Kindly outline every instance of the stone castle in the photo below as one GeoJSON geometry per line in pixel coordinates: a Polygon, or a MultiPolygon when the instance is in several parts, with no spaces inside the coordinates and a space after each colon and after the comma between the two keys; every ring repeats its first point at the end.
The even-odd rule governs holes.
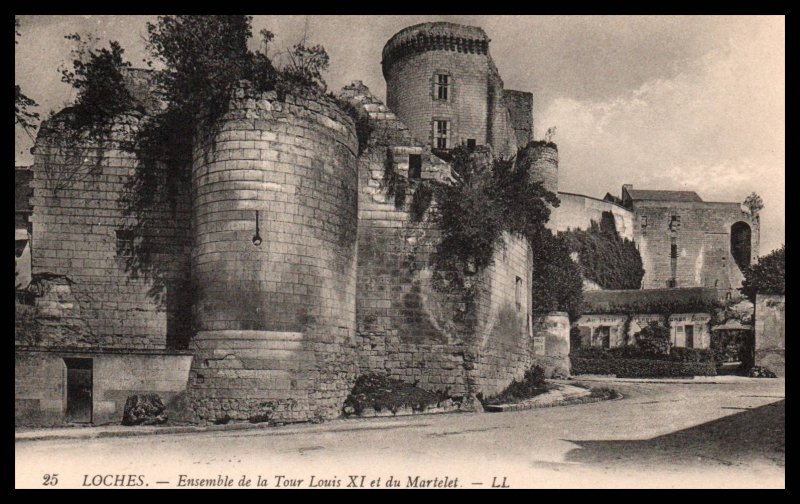
{"type": "MultiPolygon", "coordinates": [[[[80,154],[92,170],[65,183],[58,170],[69,162],[57,129],[43,124],[35,145],[28,247],[33,279],[18,303],[15,362],[16,418],[19,424],[97,423],[118,422],[128,395],[157,392],[177,414],[192,422],[265,419],[286,422],[336,417],[358,374],[377,372],[439,392],[469,408],[476,405],[475,396],[496,394],[535,363],[545,367],[549,376],[569,374],[569,321],[565,313],[532,314],[532,251],[526,241],[507,234],[496,248],[492,264],[471,277],[474,295],[467,303],[460,289],[445,285],[432,260],[440,232],[426,215],[412,219],[410,201],[399,201],[386,189],[387,172],[411,187],[425,179],[447,180],[451,168],[440,154],[461,144],[490,156],[521,156],[535,178],[562,199],[549,224],[555,230],[583,228],[611,213],[619,233],[639,244],[646,272],[642,288],[697,287],[731,290],[741,284],[741,266],[756,260],[759,223],[736,203],[708,203],[692,192],[624,189],[620,197],[595,198],[558,191],[558,150],[551,142],[534,141],[533,95],[506,89],[489,52],[489,38],[481,28],[444,23],[427,23],[400,30],[384,46],[382,66],[387,85],[386,105],[358,81],[339,92],[369,124],[369,135],[360,147],[355,121],[331,100],[254,92],[247,82],[240,82],[213,134],[195,136],[190,180],[179,189],[175,205],[145,216],[126,213],[123,200],[138,161],[119,145],[131,136],[142,119],[140,112],[118,117],[107,145],[83,145],[80,154]],[[138,250],[147,250],[147,264],[136,262],[138,250]]],[[[146,73],[133,70],[126,81],[133,95],[146,100],[146,73]]]]}

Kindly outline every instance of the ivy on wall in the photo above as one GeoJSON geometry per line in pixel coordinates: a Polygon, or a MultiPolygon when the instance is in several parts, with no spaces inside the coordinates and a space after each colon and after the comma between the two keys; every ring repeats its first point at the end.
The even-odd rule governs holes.
{"type": "Polygon", "coordinates": [[[600,225],[593,220],[588,230],[571,230],[559,233],[566,239],[571,252],[577,252],[580,266],[584,278],[594,281],[604,289],[640,289],[644,271],[640,254],[633,241],[621,237],[616,230],[613,214],[604,211],[600,225]]]}

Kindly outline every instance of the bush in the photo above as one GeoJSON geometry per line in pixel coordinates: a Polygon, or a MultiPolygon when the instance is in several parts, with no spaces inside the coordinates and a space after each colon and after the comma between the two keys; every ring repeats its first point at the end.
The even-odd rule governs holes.
{"type": "Polygon", "coordinates": [[[639,351],[644,354],[656,356],[666,356],[669,354],[671,345],[669,329],[657,323],[651,323],[635,335],[636,345],[639,351]]]}
{"type": "Polygon", "coordinates": [[[352,413],[359,415],[367,408],[372,408],[378,411],[389,410],[395,413],[402,407],[410,407],[416,411],[422,411],[429,406],[435,406],[441,401],[447,398],[445,393],[435,393],[420,388],[415,385],[396,380],[380,374],[366,374],[358,377],[352,390],[344,402],[344,411],[346,415],[352,413]]]}
{"type": "Polygon", "coordinates": [[[522,381],[515,380],[499,394],[485,399],[481,399],[482,405],[501,404],[511,403],[531,398],[544,392],[547,390],[545,379],[545,370],[540,366],[536,365],[525,371],[522,381]]]}
{"type": "Polygon", "coordinates": [[[127,398],[124,408],[122,424],[127,426],[138,425],[158,425],[166,423],[167,417],[164,404],[159,395],[155,394],[134,394],[127,398]]]}
{"type": "Polygon", "coordinates": [[[777,378],[777,375],[766,367],[758,366],[753,366],[746,374],[746,376],[754,378],[777,378]]]}
{"type": "Polygon", "coordinates": [[[570,353],[570,358],[600,359],[607,359],[614,358],[613,352],[618,352],[617,348],[611,349],[605,349],[601,347],[582,347],[573,349],[570,353]]]}
{"type": "Polygon", "coordinates": [[[598,359],[590,359],[579,357],[571,357],[572,375],[589,374],[614,375],[619,378],[658,378],[704,376],[716,376],[716,366],[711,362],[678,362],[665,360],[645,359],[630,359],[609,357],[598,359]]]}
{"type": "Polygon", "coordinates": [[[618,398],[621,395],[617,390],[606,387],[599,387],[597,388],[591,388],[589,397],[593,398],[614,399],[618,398]]]}

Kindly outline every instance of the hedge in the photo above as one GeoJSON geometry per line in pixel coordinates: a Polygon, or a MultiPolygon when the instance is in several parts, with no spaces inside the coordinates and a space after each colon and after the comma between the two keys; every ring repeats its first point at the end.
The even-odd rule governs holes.
{"type": "Polygon", "coordinates": [[[570,353],[570,358],[599,359],[638,359],[657,360],[679,362],[710,362],[721,361],[713,350],[709,349],[675,347],[671,347],[668,355],[649,353],[635,345],[626,345],[612,348],[593,347],[575,348],[570,353]]]}
{"type": "Polygon", "coordinates": [[[619,378],[651,378],[674,377],[707,376],[716,376],[716,370],[714,362],[683,362],[649,359],[632,359],[608,357],[596,359],[577,357],[571,357],[571,366],[573,375],[587,374],[614,375],[619,378]]]}

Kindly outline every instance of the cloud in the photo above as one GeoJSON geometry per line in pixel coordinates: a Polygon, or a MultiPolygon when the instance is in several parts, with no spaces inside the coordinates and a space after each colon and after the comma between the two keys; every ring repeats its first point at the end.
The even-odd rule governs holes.
{"type": "Polygon", "coordinates": [[[730,33],[726,44],[684,64],[681,71],[669,78],[649,79],[634,90],[607,100],[578,100],[568,97],[555,98],[537,118],[538,132],[556,124],[560,156],[560,190],[600,196],[607,191],[617,194],[622,183],[632,183],[634,187],[695,190],[707,201],[742,201],[752,190],[761,194],[766,204],[762,217],[762,254],[778,246],[785,240],[784,208],[785,126],[785,91],[784,34],[782,19],[779,24],[765,25],[754,33],[730,33]]]}

